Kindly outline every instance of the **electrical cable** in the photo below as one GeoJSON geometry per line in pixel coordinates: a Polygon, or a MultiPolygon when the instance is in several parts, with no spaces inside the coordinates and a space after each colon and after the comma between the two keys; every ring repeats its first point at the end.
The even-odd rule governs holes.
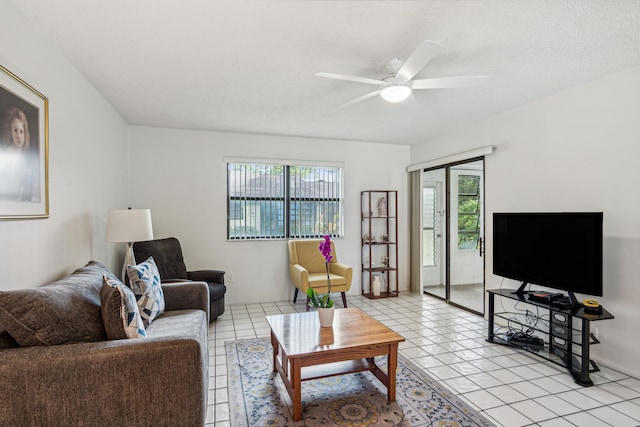
{"type": "MultiPolygon", "coordinates": [[[[521,336],[525,336],[529,338],[533,338],[536,332],[540,332],[544,333],[542,327],[545,331],[549,328],[550,314],[540,315],[540,307],[536,307],[535,313],[527,307],[523,308],[519,306],[522,301],[516,301],[513,307],[514,312],[507,311],[504,305],[503,298],[500,298],[500,305],[502,309],[503,319],[507,322],[507,326],[501,326],[497,328],[494,334],[506,342],[510,342],[514,337],[521,336]],[[520,320],[519,316],[525,317],[520,320]],[[501,331],[506,327],[506,331],[501,331]]],[[[500,283],[499,289],[503,291],[504,276],[500,283]]],[[[531,284],[527,284],[528,288],[525,293],[531,292],[531,284]]]]}

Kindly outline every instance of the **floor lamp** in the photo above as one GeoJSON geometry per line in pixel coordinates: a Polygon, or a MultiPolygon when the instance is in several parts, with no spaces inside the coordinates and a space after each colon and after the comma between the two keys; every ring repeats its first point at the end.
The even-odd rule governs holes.
{"type": "Polygon", "coordinates": [[[111,210],[108,212],[107,227],[107,241],[114,242],[127,242],[127,250],[122,271],[122,281],[125,283],[128,265],[136,265],[132,244],[138,241],[144,241],[153,239],[153,233],[150,209],[129,209],[123,210],[111,210]]]}

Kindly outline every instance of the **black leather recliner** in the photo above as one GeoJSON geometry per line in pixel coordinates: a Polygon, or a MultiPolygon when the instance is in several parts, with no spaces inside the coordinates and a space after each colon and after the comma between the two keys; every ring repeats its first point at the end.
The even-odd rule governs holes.
{"type": "Polygon", "coordinates": [[[203,281],[208,283],[210,298],[210,322],[214,321],[217,317],[224,313],[224,296],[226,292],[226,287],[224,283],[224,279],[225,271],[217,270],[209,270],[187,271],[183,258],[182,250],[179,241],[175,238],[172,237],[168,238],[133,243],[134,256],[137,262],[142,262],[152,256],[158,268],[161,280],[167,282],[178,280],[182,280],[203,281]]]}

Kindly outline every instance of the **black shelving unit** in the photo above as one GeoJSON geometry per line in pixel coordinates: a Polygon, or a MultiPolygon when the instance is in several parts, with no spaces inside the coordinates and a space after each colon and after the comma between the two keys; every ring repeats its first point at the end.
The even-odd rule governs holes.
{"type": "Polygon", "coordinates": [[[512,346],[528,351],[567,369],[573,377],[575,382],[583,386],[589,386],[594,385],[588,374],[599,371],[597,364],[590,359],[590,346],[600,342],[590,331],[591,322],[615,318],[612,314],[603,309],[601,314],[593,314],[585,313],[584,307],[566,308],[560,308],[546,302],[535,301],[528,298],[529,293],[519,293],[512,289],[495,289],[487,291],[489,295],[488,342],[512,346]],[[532,335],[542,339],[544,343],[543,347],[508,341],[499,330],[508,328],[496,325],[495,319],[501,320],[505,325],[515,325],[532,331],[532,335]],[[536,315],[533,321],[521,312],[495,312],[495,295],[535,307],[536,315]]]}
{"type": "Polygon", "coordinates": [[[398,256],[398,207],[397,190],[368,190],[361,192],[361,291],[363,295],[371,299],[393,297],[397,297],[399,293],[398,288],[398,272],[397,268],[398,256]],[[378,274],[383,282],[381,286],[380,295],[374,295],[374,278],[378,274]],[[384,204],[380,201],[384,200],[384,204]]]}

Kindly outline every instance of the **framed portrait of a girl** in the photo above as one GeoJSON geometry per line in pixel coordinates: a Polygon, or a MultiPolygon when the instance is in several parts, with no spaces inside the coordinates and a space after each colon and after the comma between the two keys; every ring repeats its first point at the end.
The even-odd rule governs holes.
{"type": "Polygon", "coordinates": [[[26,219],[45,218],[49,216],[48,166],[48,99],[31,86],[0,64],[0,219],[26,219]]]}

